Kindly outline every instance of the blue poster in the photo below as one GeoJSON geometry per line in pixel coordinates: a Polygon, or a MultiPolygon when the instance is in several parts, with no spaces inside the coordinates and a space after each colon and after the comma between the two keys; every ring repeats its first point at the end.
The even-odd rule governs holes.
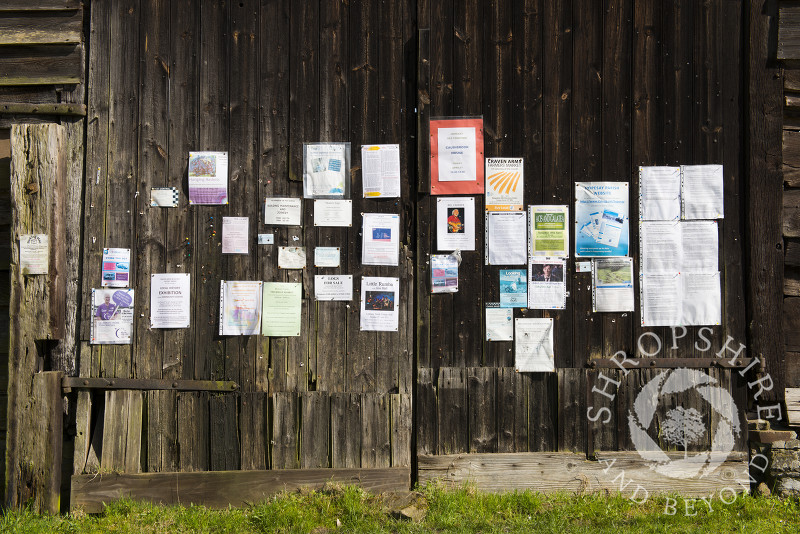
{"type": "Polygon", "coordinates": [[[629,184],[625,182],[576,182],[576,215],[575,248],[576,257],[604,257],[627,256],[629,251],[629,184]]]}
{"type": "Polygon", "coordinates": [[[518,307],[523,308],[527,306],[527,269],[519,270],[500,270],[499,276],[500,278],[500,308],[511,308],[518,307]]]}

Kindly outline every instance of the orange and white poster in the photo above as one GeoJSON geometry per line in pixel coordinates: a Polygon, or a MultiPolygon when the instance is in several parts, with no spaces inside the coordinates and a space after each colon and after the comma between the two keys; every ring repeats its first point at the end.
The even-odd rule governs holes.
{"type": "Polygon", "coordinates": [[[485,196],[485,211],[524,211],[523,193],[524,189],[523,170],[523,158],[486,158],[485,173],[486,177],[485,196]]]}
{"type": "Polygon", "coordinates": [[[458,194],[482,194],[484,190],[484,154],[482,117],[475,118],[433,118],[430,122],[431,178],[431,195],[458,194]]]}

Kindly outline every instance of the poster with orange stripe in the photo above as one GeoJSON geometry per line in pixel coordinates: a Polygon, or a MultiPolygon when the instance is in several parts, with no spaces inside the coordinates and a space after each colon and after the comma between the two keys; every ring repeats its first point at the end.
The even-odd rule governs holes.
{"type": "Polygon", "coordinates": [[[485,163],[485,174],[486,178],[485,191],[485,211],[524,211],[523,189],[524,191],[523,158],[486,158],[485,163]]]}

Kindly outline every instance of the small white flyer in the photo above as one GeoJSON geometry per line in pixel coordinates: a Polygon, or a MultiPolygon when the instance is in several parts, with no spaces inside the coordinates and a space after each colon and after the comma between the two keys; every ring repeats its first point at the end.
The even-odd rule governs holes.
{"type": "Polygon", "coordinates": [[[553,327],[553,318],[516,318],[515,323],[515,367],[518,372],[554,372],[553,327]]]}
{"type": "Polygon", "coordinates": [[[431,273],[431,293],[454,293],[458,291],[458,260],[455,256],[447,254],[440,255],[438,254],[432,254],[430,263],[431,273]]]}
{"type": "Polygon", "coordinates": [[[397,266],[399,262],[399,215],[378,213],[363,213],[362,240],[362,265],[380,265],[397,266]]]}
{"type": "Polygon", "coordinates": [[[486,341],[513,341],[513,308],[487,307],[485,308],[486,318],[486,341]]]}
{"type": "Polygon", "coordinates": [[[124,248],[105,248],[103,251],[102,276],[101,287],[128,287],[130,274],[130,249],[124,248]]]}
{"type": "Polygon", "coordinates": [[[399,278],[385,277],[362,277],[361,288],[360,327],[361,331],[397,331],[399,320],[398,302],[399,298],[399,278]]]}
{"type": "Polygon", "coordinates": [[[319,301],[351,301],[353,297],[353,275],[315,275],[315,299],[319,301]]]}
{"type": "Polygon", "coordinates": [[[261,245],[270,245],[274,244],[274,234],[258,234],[258,244],[261,245]]]}
{"type": "Polygon", "coordinates": [[[150,311],[151,315],[150,328],[190,328],[190,296],[191,292],[190,273],[158,273],[151,275],[151,304],[150,311]]]}
{"type": "Polygon", "coordinates": [[[178,189],[174,187],[152,187],[150,191],[150,207],[163,207],[168,208],[177,207],[180,197],[178,189]]]}
{"type": "Polygon", "coordinates": [[[474,197],[437,197],[437,250],[442,251],[452,251],[456,250],[469,251],[475,250],[475,206],[474,197]]]}
{"type": "Polygon", "coordinates": [[[340,267],[340,247],[315,247],[314,264],[315,267],[340,267]]]}
{"type": "Polygon", "coordinates": [[[249,241],[248,237],[249,229],[249,217],[223,217],[222,228],[222,254],[249,254],[249,241]]]}
{"type": "Polygon", "coordinates": [[[352,200],[335,200],[319,199],[314,201],[314,226],[327,227],[352,227],[352,200]]]}
{"type": "Polygon", "coordinates": [[[265,207],[264,224],[270,226],[302,226],[302,199],[296,198],[268,197],[265,201],[265,207]]]}
{"type": "Polygon", "coordinates": [[[361,149],[362,167],[363,198],[396,198],[400,196],[401,189],[400,182],[400,151],[399,144],[386,144],[382,145],[362,145],[361,149]]]}
{"type": "Polygon", "coordinates": [[[49,240],[47,234],[24,234],[19,236],[20,247],[19,252],[19,267],[22,274],[26,275],[47,274],[49,261],[49,240]]]}
{"type": "Polygon", "coordinates": [[[282,247],[278,247],[278,267],[282,269],[304,269],[306,266],[306,247],[282,247]]]}

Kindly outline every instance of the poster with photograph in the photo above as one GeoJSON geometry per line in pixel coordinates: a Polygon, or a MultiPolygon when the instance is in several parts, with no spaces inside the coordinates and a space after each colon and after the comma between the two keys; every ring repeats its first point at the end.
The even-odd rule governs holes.
{"type": "Polygon", "coordinates": [[[487,265],[525,265],[528,259],[527,228],[527,217],[524,211],[516,212],[485,212],[485,261],[487,265]]]}
{"type": "Polygon", "coordinates": [[[452,251],[457,250],[468,251],[475,250],[475,206],[474,197],[443,197],[437,199],[437,250],[442,251],[452,251]]]}
{"type": "Polygon", "coordinates": [[[515,367],[518,372],[555,372],[554,359],[553,326],[553,318],[516,318],[515,323],[515,367]]]}
{"type": "Polygon", "coordinates": [[[49,239],[47,234],[24,234],[19,236],[19,266],[20,272],[24,275],[28,275],[47,274],[49,262],[49,239]]]}
{"type": "Polygon", "coordinates": [[[500,308],[498,303],[488,303],[485,309],[486,335],[486,340],[498,342],[501,341],[513,341],[513,308],[500,308]]]}
{"type": "Polygon", "coordinates": [[[364,198],[399,198],[401,193],[400,176],[400,149],[399,144],[379,144],[377,145],[365,145],[361,146],[362,170],[362,185],[364,198]]]}
{"type": "Polygon", "coordinates": [[[222,217],[222,254],[249,254],[249,217],[222,217]]]}
{"type": "Polygon", "coordinates": [[[302,226],[302,199],[298,198],[284,197],[267,197],[265,200],[265,207],[264,224],[268,226],[302,226]]]}
{"type": "Polygon", "coordinates": [[[629,184],[625,182],[576,182],[576,233],[575,237],[576,257],[602,257],[627,256],[629,248],[629,184]]]}
{"type": "Polygon", "coordinates": [[[221,205],[228,204],[228,152],[189,152],[188,173],[189,203],[195,205],[221,205]]]}
{"type": "Polygon", "coordinates": [[[463,118],[431,118],[430,123],[431,184],[431,195],[458,194],[484,194],[484,184],[483,121],[481,117],[463,118]]]}
{"type": "Polygon", "coordinates": [[[566,309],[566,260],[562,258],[531,258],[528,269],[529,276],[528,285],[528,309],[566,309]]]}
{"type": "Polygon", "coordinates": [[[326,198],[339,199],[350,198],[350,142],[344,143],[304,143],[303,148],[303,185],[305,198],[326,198]]]}
{"type": "Polygon", "coordinates": [[[611,259],[597,259],[592,262],[593,274],[593,312],[617,312],[634,311],[633,264],[632,258],[615,258],[611,259]]]}
{"type": "Polygon", "coordinates": [[[569,207],[565,205],[533,205],[528,207],[529,251],[530,257],[569,257],[569,207]]]}
{"type": "Polygon", "coordinates": [[[92,289],[92,317],[90,337],[92,344],[130,344],[133,327],[134,305],[134,289],[92,289]]]}
{"type": "Polygon", "coordinates": [[[500,297],[500,307],[505,308],[516,308],[514,307],[525,308],[527,305],[528,296],[527,285],[527,269],[521,269],[519,270],[500,270],[499,275],[500,297]]]}
{"type": "Polygon", "coordinates": [[[261,325],[262,299],[262,281],[229,281],[221,280],[220,285],[220,304],[219,335],[258,335],[261,325]]]}
{"type": "Polygon", "coordinates": [[[103,248],[102,273],[101,287],[128,287],[130,275],[130,249],[124,248],[103,248]]]}
{"type": "Polygon", "coordinates": [[[485,211],[524,211],[524,202],[523,198],[524,186],[523,158],[486,158],[485,165],[486,182],[485,187],[485,211]]]}
{"type": "Polygon", "coordinates": [[[151,275],[150,296],[151,301],[150,312],[150,328],[189,328],[191,312],[190,299],[191,289],[189,273],[158,273],[151,275]]]}
{"type": "Polygon", "coordinates": [[[399,320],[399,278],[389,277],[362,277],[361,290],[360,329],[364,331],[397,331],[399,320]]]}
{"type": "Polygon", "coordinates": [[[398,214],[371,213],[364,213],[362,217],[362,265],[378,265],[397,266],[399,262],[399,242],[400,220],[398,214]]]}
{"type": "Polygon", "coordinates": [[[273,337],[300,337],[301,329],[302,303],[302,283],[264,282],[263,287],[262,330],[262,335],[273,337]]]}
{"type": "Polygon", "coordinates": [[[431,293],[454,293],[458,291],[458,269],[459,265],[458,260],[455,256],[449,255],[442,255],[432,254],[430,257],[431,283],[431,293]]]}

